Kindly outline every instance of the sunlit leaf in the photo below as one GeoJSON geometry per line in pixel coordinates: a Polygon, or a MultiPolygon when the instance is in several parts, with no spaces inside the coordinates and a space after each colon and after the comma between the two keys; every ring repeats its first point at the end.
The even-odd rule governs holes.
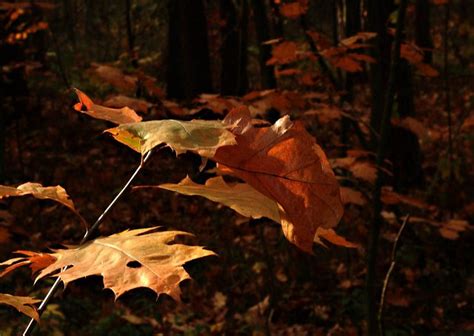
{"type": "Polygon", "coordinates": [[[0,263],[0,268],[6,267],[0,274],[0,278],[8,274],[18,268],[27,265],[29,266],[33,274],[46,267],[53,263],[56,259],[48,253],[38,253],[36,252],[19,250],[14,253],[24,255],[21,257],[16,257],[0,263]]]}
{"type": "Polygon", "coordinates": [[[121,232],[108,237],[98,238],[78,247],[58,250],[50,255],[56,260],[40,272],[36,280],[49,276],[60,276],[65,285],[72,281],[93,275],[99,275],[103,277],[104,287],[112,290],[117,297],[130,290],[141,287],[149,288],[158,294],[166,293],[178,301],[180,297],[180,282],[191,277],[183,267],[186,262],[207,256],[215,255],[213,252],[198,246],[189,246],[172,242],[179,236],[190,235],[184,232],[176,231],[151,232],[157,228],[147,228],[121,232]]]}
{"type": "Polygon", "coordinates": [[[255,218],[266,217],[271,219],[276,222],[280,222],[280,216],[278,207],[276,202],[257,191],[249,185],[245,183],[241,183],[227,184],[222,177],[217,177],[207,180],[205,185],[195,184],[188,176],[178,184],[165,184],[159,185],[160,188],[180,193],[186,195],[197,195],[205,197],[215,202],[218,202],[227,206],[244,216],[255,218]]]}
{"type": "Polygon", "coordinates": [[[307,252],[311,252],[314,238],[318,227],[329,228],[334,227],[339,221],[343,212],[338,183],[323,151],[306,131],[302,125],[291,122],[288,116],[279,119],[272,127],[258,128],[253,127],[251,121],[248,110],[243,107],[234,110],[226,117],[225,121],[229,126],[233,126],[232,132],[236,135],[237,145],[227,146],[218,149],[213,159],[219,163],[220,167],[240,178],[269,198],[275,201],[283,208],[286,218],[282,217],[282,225],[284,233],[288,240],[307,252]]]}
{"type": "Polygon", "coordinates": [[[111,108],[95,104],[88,96],[76,88],[75,91],[80,101],[80,102],[74,105],[74,109],[79,112],[84,113],[92,117],[103,120],[109,121],[116,124],[122,124],[138,122],[142,120],[142,118],[136,114],[133,110],[127,107],[123,107],[119,109],[111,108]]]}
{"type": "Polygon", "coordinates": [[[85,225],[86,222],[76,209],[72,201],[67,193],[65,189],[58,185],[58,186],[43,187],[41,184],[28,182],[17,187],[13,187],[0,185],[0,199],[8,197],[14,197],[30,195],[38,199],[47,199],[55,201],[67,207],[75,213],[81,220],[85,225]]]}
{"type": "Polygon", "coordinates": [[[128,124],[121,125],[115,128],[107,130],[118,141],[143,154],[157,146],[164,143],[170,147],[178,154],[188,151],[193,151],[205,157],[213,156],[218,147],[235,144],[235,137],[221,121],[208,121],[200,120],[184,121],[170,120],[159,120],[128,124]]]}
{"type": "Polygon", "coordinates": [[[42,300],[35,299],[30,297],[22,296],[15,296],[7,294],[0,293],[0,304],[7,305],[11,306],[15,308],[20,312],[30,317],[36,319],[34,320],[39,321],[39,315],[34,305],[42,300]]]}

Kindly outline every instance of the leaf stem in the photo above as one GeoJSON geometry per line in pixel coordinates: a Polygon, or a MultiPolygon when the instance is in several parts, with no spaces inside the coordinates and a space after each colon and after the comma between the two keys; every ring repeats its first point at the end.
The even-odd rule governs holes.
{"type": "MultiPolygon", "coordinates": [[[[97,219],[90,229],[86,231],[86,232],[79,244],[79,246],[83,244],[88,241],[91,236],[98,228],[107,214],[121,197],[125,191],[130,185],[141,170],[145,163],[151,155],[152,151],[149,151],[144,157],[141,161],[139,165],[129,179],[103,212],[97,219]]],[[[58,276],[38,308],[38,313],[40,316],[45,309],[49,301],[57,290],[61,281],[61,277],[58,276]]],[[[23,336],[30,335],[34,328],[36,324],[36,320],[33,318],[31,318],[28,324],[23,333],[23,336]]],[[[61,272],[65,271],[68,267],[64,267],[61,272]]]]}

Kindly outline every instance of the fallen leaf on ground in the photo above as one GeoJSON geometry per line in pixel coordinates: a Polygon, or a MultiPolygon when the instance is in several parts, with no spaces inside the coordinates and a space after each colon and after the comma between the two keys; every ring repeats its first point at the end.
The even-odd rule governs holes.
{"type": "Polygon", "coordinates": [[[116,108],[123,108],[125,105],[133,110],[146,114],[152,106],[152,104],[142,99],[133,98],[126,96],[122,95],[118,95],[112,97],[108,99],[103,103],[105,107],[116,108]]]}
{"type": "Polygon", "coordinates": [[[363,194],[359,191],[352,188],[346,187],[340,187],[341,195],[341,197],[343,204],[353,204],[361,206],[365,205],[367,201],[366,200],[363,194]]]}

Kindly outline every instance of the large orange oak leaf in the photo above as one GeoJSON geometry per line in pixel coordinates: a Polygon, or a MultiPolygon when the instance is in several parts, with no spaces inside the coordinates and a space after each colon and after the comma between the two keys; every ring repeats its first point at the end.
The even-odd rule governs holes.
{"type": "Polygon", "coordinates": [[[39,321],[39,314],[33,304],[40,302],[41,300],[29,297],[23,296],[12,296],[14,295],[0,293],[0,304],[8,305],[14,307],[20,312],[30,317],[36,319],[34,320],[39,321]]]}
{"type": "Polygon", "coordinates": [[[138,122],[142,120],[142,119],[135,111],[128,107],[116,108],[111,108],[96,104],[84,93],[78,89],[74,89],[77,95],[80,102],[74,105],[74,109],[79,112],[84,113],[94,118],[109,121],[116,124],[122,124],[138,122]]]}
{"type": "MultiPolygon", "coordinates": [[[[195,195],[202,196],[229,207],[245,217],[259,218],[265,217],[283,225],[288,225],[286,222],[288,217],[278,203],[259,192],[246,183],[237,183],[227,184],[221,176],[208,179],[204,186],[193,182],[188,176],[177,184],[164,184],[157,186],[163,189],[177,192],[186,195],[195,195]]],[[[319,226],[314,237],[314,242],[324,245],[320,238],[323,238],[336,245],[352,248],[359,246],[348,241],[343,237],[339,236],[333,229],[324,229],[319,226]]]]}
{"type": "Polygon", "coordinates": [[[279,119],[273,126],[264,128],[257,128],[252,125],[249,110],[245,107],[240,107],[230,112],[224,121],[236,136],[237,145],[220,147],[213,158],[219,165],[222,170],[230,173],[240,178],[264,195],[277,202],[282,208],[282,228],[287,239],[303,250],[311,253],[314,238],[319,227],[327,229],[336,226],[343,214],[343,207],[340,197],[339,185],[324,153],[301,124],[291,122],[288,116],[279,119]]]}
{"type": "Polygon", "coordinates": [[[79,213],[76,209],[72,201],[64,188],[60,186],[51,186],[45,187],[38,183],[27,182],[17,187],[6,186],[0,185],[0,199],[8,197],[12,197],[25,196],[30,195],[38,199],[47,199],[55,201],[65,206],[75,213],[81,220],[84,225],[87,226],[87,224],[85,220],[79,213]]]}
{"type": "Polygon", "coordinates": [[[164,293],[169,295],[176,300],[180,301],[180,282],[191,277],[183,267],[186,262],[203,257],[216,254],[199,246],[190,246],[176,243],[171,244],[178,236],[191,235],[180,231],[151,232],[157,228],[146,228],[126,231],[106,237],[96,239],[76,248],[58,250],[50,255],[56,260],[40,272],[36,280],[49,276],[60,276],[65,285],[72,281],[93,275],[99,275],[103,277],[104,287],[112,290],[116,298],[128,291],[140,287],[145,287],[149,288],[158,294],[164,293]]]}
{"type": "Polygon", "coordinates": [[[121,125],[115,128],[107,130],[118,141],[128,146],[143,155],[158,145],[165,143],[170,147],[178,154],[188,151],[193,151],[204,157],[212,157],[217,149],[222,146],[235,144],[235,137],[221,121],[210,121],[202,120],[182,121],[169,119],[167,120],[157,120],[121,125]]]}

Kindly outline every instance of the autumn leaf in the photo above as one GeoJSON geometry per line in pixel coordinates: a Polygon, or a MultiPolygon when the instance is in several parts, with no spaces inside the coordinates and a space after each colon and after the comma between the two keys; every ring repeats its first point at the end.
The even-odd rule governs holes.
{"type": "Polygon", "coordinates": [[[266,65],[273,65],[277,64],[279,65],[291,63],[298,59],[298,46],[295,42],[289,41],[285,41],[280,43],[273,47],[272,54],[272,58],[266,62],[266,65]]]}
{"type": "Polygon", "coordinates": [[[23,255],[23,257],[16,257],[0,263],[0,267],[6,267],[0,274],[0,278],[8,274],[18,268],[22,266],[29,265],[30,268],[33,274],[46,267],[53,263],[56,259],[48,253],[38,253],[36,252],[19,250],[14,253],[23,255]]]}
{"type": "Polygon", "coordinates": [[[108,237],[99,238],[75,248],[58,250],[50,255],[56,260],[40,272],[36,280],[49,276],[60,276],[65,285],[72,281],[93,275],[99,275],[103,277],[104,287],[112,290],[117,298],[127,291],[141,287],[149,288],[158,294],[164,293],[169,295],[176,300],[180,300],[180,282],[191,277],[182,266],[187,262],[207,256],[215,255],[212,251],[206,250],[202,247],[179,244],[170,244],[178,236],[191,235],[185,232],[177,231],[151,232],[157,228],[146,228],[121,232],[108,237]],[[66,270],[62,268],[69,266],[66,270]]]}
{"type": "Polygon", "coordinates": [[[447,239],[451,240],[455,240],[459,238],[460,232],[463,232],[469,229],[470,229],[469,223],[465,220],[452,219],[443,224],[442,222],[442,225],[439,229],[441,236],[447,239]]]}
{"type": "Polygon", "coordinates": [[[103,103],[105,107],[116,108],[121,108],[126,106],[132,109],[141,113],[147,113],[152,106],[152,104],[142,99],[133,98],[126,96],[122,95],[118,95],[112,97],[108,99],[103,103]]]}
{"type": "Polygon", "coordinates": [[[313,137],[309,135],[301,124],[293,124],[287,115],[280,119],[271,127],[261,128],[256,128],[252,126],[248,108],[242,107],[230,112],[223,122],[233,127],[232,131],[236,136],[237,144],[232,146],[225,146],[218,149],[213,159],[217,162],[222,169],[240,178],[264,195],[278,203],[284,211],[282,221],[283,231],[288,240],[296,245],[304,251],[311,252],[313,241],[318,227],[329,228],[336,226],[343,214],[343,207],[341,202],[338,183],[323,151],[316,143],[313,137]]]}
{"type": "Polygon", "coordinates": [[[97,77],[103,82],[105,82],[118,89],[126,93],[131,94],[135,92],[137,88],[138,80],[135,76],[131,76],[124,73],[121,69],[108,65],[96,64],[92,64],[92,74],[97,77]]]}
{"type": "Polygon", "coordinates": [[[142,118],[136,114],[136,112],[128,107],[123,107],[119,109],[115,108],[111,108],[95,104],[86,94],[79,90],[75,89],[77,95],[80,102],[74,105],[74,109],[79,112],[84,113],[94,118],[109,121],[116,124],[122,124],[138,122],[142,120],[142,118]]]}
{"type": "Polygon", "coordinates": [[[335,245],[342,246],[348,248],[357,248],[360,246],[347,240],[343,237],[339,235],[332,229],[327,229],[320,227],[318,227],[314,240],[316,242],[323,245],[325,244],[321,242],[320,238],[322,238],[326,240],[335,245]]]}
{"type": "Polygon", "coordinates": [[[353,175],[355,177],[373,184],[377,177],[377,169],[375,165],[371,162],[360,159],[356,157],[346,157],[342,158],[331,159],[331,162],[334,168],[342,168],[350,171],[353,175]]]}
{"type": "Polygon", "coordinates": [[[14,197],[30,195],[38,199],[47,199],[55,201],[67,207],[75,213],[81,220],[84,225],[87,226],[85,219],[79,214],[70,198],[65,189],[58,185],[58,186],[43,187],[41,184],[28,182],[17,187],[13,187],[0,185],[0,199],[8,197],[14,197]]]}
{"type": "Polygon", "coordinates": [[[359,191],[352,188],[346,187],[341,187],[340,189],[341,193],[341,197],[343,204],[353,204],[361,206],[364,206],[367,202],[363,194],[359,191]]]}
{"type": "MultiPolygon", "coordinates": [[[[197,195],[205,197],[210,200],[217,202],[229,207],[245,217],[259,218],[264,217],[268,218],[280,224],[285,225],[288,217],[280,205],[275,201],[262,194],[246,183],[238,183],[228,184],[219,176],[206,181],[205,185],[197,184],[187,177],[177,184],[164,184],[157,186],[160,188],[180,193],[186,195],[197,195]]],[[[348,247],[355,247],[356,245],[349,242],[344,238],[340,236],[333,230],[327,230],[318,228],[314,241],[323,245],[318,235],[336,245],[348,247]]]]}
{"type": "Polygon", "coordinates": [[[346,38],[340,41],[340,44],[347,47],[351,47],[361,42],[364,42],[374,38],[377,34],[373,32],[358,32],[358,33],[352,36],[346,38]]]}
{"type": "Polygon", "coordinates": [[[429,64],[425,63],[418,63],[416,64],[415,64],[417,71],[422,75],[428,77],[437,77],[439,74],[438,70],[437,70],[429,64]]]}
{"type": "Polygon", "coordinates": [[[158,145],[165,143],[170,147],[178,154],[188,151],[193,151],[204,157],[211,157],[220,146],[231,145],[235,143],[235,137],[221,121],[206,121],[202,120],[182,121],[168,119],[170,120],[159,120],[128,124],[121,125],[115,128],[107,130],[118,141],[128,146],[143,155],[158,145]]]}
{"type": "Polygon", "coordinates": [[[283,4],[280,7],[280,13],[284,16],[291,19],[295,19],[298,18],[306,13],[308,9],[308,1],[306,0],[299,0],[301,1],[297,1],[283,4]]]}
{"type": "Polygon", "coordinates": [[[0,293],[0,304],[8,305],[16,308],[20,312],[30,317],[36,319],[34,320],[39,321],[39,315],[34,305],[36,303],[41,302],[41,300],[25,296],[15,296],[7,294],[0,293]]]}
{"type": "Polygon", "coordinates": [[[209,178],[204,185],[197,184],[187,177],[177,184],[162,184],[157,187],[187,195],[197,195],[205,197],[215,202],[218,202],[227,206],[246,217],[259,218],[266,217],[280,223],[280,216],[278,207],[276,202],[257,191],[249,185],[245,183],[241,183],[227,184],[222,177],[209,178]]]}
{"type": "Polygon", "coordinates": [[[384,204],[389,205],[397,205],[402,204],[410,206],[424,210],[435,210],[434,206],[430,205],[423,201],[416,198],[400,194],[394,191],[389,187],[382,187],[381,200],[384,204]]]}

